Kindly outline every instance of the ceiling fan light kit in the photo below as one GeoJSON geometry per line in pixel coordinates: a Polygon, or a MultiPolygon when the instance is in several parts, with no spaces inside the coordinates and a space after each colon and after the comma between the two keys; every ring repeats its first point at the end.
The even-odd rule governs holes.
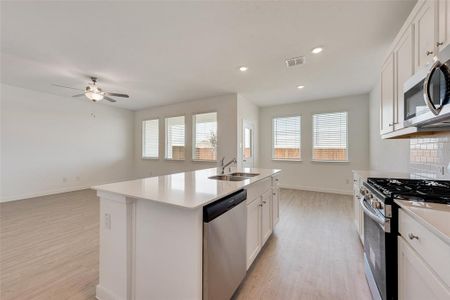
{"type": "MultiPolygon", "coordinates": [[[[110,97],[116,97],[129,98],[129,95],[120,93],[114,93],[104,92],[101,88],[97,86],[97,79],[96,77],[92,77],[90,78],[92,82],[88,84],[89,85],[84,89],[84,93],[71,96],[76,97],[85,96],[94,102],[98,102],[102,100],[106,100],[110,102],[116,102],[116,100],[110,97]]],[[[71,89],[78,90],[80,89],[60,85],[54,84],[54,86],[56,86],[71,89]]]]}

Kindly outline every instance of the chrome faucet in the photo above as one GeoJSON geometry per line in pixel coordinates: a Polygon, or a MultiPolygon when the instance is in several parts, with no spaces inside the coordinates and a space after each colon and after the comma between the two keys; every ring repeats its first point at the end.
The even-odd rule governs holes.
{"type": "Polygon", "coordinates": [[[225,157],[223,157],[221,161],[221,167],[222,169],[221,174],[224,174],[225,172],[225,168],[233,163],[235,163],[236,165],[237,161],[236,158],[234,158],[230,161],[228,163],[224,164],[224,161],[225,157]]]}

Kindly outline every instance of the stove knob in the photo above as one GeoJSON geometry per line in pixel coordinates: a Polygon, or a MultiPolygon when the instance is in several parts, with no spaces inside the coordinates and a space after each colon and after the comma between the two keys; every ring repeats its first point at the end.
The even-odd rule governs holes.
{"type": "Polygon", "coordinates": [[[381,209],[382,207],[381,203],[380,203],[376,201],[375,201],[373,202],[372,203],[372,207],[376,209],[381,209]]]}

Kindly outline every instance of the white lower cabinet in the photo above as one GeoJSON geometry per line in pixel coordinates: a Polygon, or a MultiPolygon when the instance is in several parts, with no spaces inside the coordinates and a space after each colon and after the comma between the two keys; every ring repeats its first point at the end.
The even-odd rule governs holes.
{"type": "Polygon", "coordinates": [[[444,285],[444,284],[435,274],[416,252],[402,237],[398,237],[398,296],[399,300],[446,300],[450,299],[450,292],[444,285]]]}
{"type": "Polygon", "coordinates": [[[279,200],[280,194],[279,189],[278,187],[274,187],[272,190],[272,214],[273,226],[274,226],[278,223],[279,219],[279,200]]]}
{"type": "Polygon", "coordinates": [[[247,193],[251,198],[248,197],[247,202],[247,269],[249,268],[272,233],[274,225],[278,222],[279,210],[279,189],[276,181],[274,180],[261,182],[251,185],[247,188],[247,193]]]}
{"type": "Polygon", "coordinates": [[[256,199],[247,205],[247,269],[248,269],[256,257],[260,250],[262,245],[261,240],[261,217],[262,213],[260,207],[261,203],[256,199]]]}
{"type": "Polygon", "coordinates": [[[262,244],[266,244],[265,243],[270,236],[272,232],[272,192],[273,191],[269,190],[262,195],[261,200],[262,221],[261,225],[262,235],[261,233],[262,239],[262,244]]]}
{"type": "Polygon", "coordinates": [[[356,171],[353,171],[353,195],[354,213],[355,223],[356,229],[362,243],[364,243],[364,212],[361,207],[360,204],[360,200],[362,196],[360,190],[361,189],[363,180],[356,171]]]}

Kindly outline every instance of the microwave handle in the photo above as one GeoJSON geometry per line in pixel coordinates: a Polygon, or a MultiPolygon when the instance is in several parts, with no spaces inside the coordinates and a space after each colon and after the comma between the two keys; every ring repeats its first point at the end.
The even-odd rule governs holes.
{"type": "Polygon", "coordinates": [[[438,115],[440,112],[441,108],[436,108],[431,98],[430,91],[430,82],[431,78],[435,71],[441,67],[442,65],[440,61],[436,60],[431,67],[425,79],[424,80],[423,94],[424,100],[427,106],[434,115],[438,115]]]}

